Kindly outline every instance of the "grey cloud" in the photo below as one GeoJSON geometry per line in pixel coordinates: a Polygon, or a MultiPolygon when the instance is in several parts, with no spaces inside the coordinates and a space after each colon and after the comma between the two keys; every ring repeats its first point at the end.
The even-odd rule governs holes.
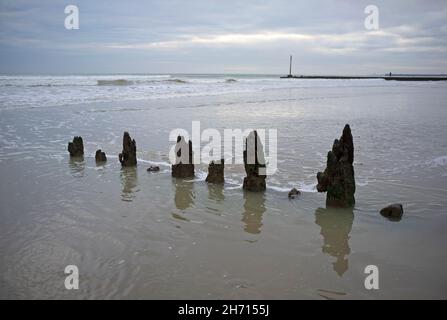
{"type": "Polygon", "coordinates": [[[327,0],[301,1],[286,0],[268,1],[128,1],[71,1],[80,8],[80,30],[68,31],[63,28],[65,3],[58,1],[19,1],[0,1],[0,72],[26,72],[31,60],[38,55],[43,61],[40,66],[34,66],[30,72],[45,72],[53,68],[52,61],[60,61],[57,70],[61,72],[72,72],[70,68],[63,65],[64,59],[77,66],[78,72],[119,72],[192,72],[234,72],[281,73],[284,68],[282,64],[289,53],[297,56],[297,62],[302,62],[301,71],[309,73],[323,73],[329,70],[333,73],[366,73],[387,71],[391,69],[400,72],[416,69],[426,73],[435,72],[447,72],[447,66],[443,62],[447,56],[447,1],[373,1],[380,11],[380,30],[376,32],[365,31],[363,24],[365,16],[363,9],[372,1],[331,1],[327,0]],[[219,66],[213,65],[214,61],[219,61],[219,66]]]}

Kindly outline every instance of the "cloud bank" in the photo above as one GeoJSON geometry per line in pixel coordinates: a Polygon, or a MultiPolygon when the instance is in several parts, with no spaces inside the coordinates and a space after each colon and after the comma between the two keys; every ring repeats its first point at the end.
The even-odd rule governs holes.
{"type": "Polygon", "coordinates": [[[447,1],[378,1],[374,3],[379,9],[379,30],[366,30],[364,25],[366,1],[271,1],[111,1],[74,1],[70,3],[78,6],[80,14],[80,30],[68,30],[64,29],[65,3],[57,1],[15,1],[0,2],[0,72],[5,73],[252,73],[270,73],[279,74],[287,72],[288,54],[294,54],[295,74],[369,74],[390,72],[397,73],[447,73],[447,1]]]}

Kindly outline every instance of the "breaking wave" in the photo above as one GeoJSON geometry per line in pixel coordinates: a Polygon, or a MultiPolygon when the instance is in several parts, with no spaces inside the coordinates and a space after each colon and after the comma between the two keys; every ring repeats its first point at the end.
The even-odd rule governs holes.
{"type": "Polygon", "coordinates": [[[123,79],[117,79],[113,80],[97,80],[97,85],[100,86],[119,86],[132,85],[133,83],[133,81],[131,81],[123,79]]]}
{"type": "Polygon", "coordinates": [[[161,82],[177,83],[182,84],[189,83],[185,80],[179,79],[167,79],[165,80],[161,80],[161,82]]]}
{"type": "Polygon", "coordinates": [[[155,84],[160,83],[181,84],[185,84],[189,82],[187,81],[182,79],[178,79],[174,78],[176,79],[161,79],[139,80],[128,80],[124,79],[102,80],[97,80],[97,85],[100,86],[119,86],[136,85],[155,84]]]}

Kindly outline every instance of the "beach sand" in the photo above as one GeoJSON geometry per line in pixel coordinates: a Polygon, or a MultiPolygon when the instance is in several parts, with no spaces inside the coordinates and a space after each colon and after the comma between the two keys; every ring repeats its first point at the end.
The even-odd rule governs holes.
{"type": "MultiPolygon", "coordinates": [[[[292,80],[283,88],[267,83],[255,90],[231,91],[213,95],[167,96],[163,98],[131,100],[119,98],[111,101],[45,106],[35,104],[14,108],[15,103],[3,102],[0,111],[0,220],[0,298],[153,298],[184,299],[259,298],[278,299],[314,298],[329,299],[360,298],[447,298],[447,257],[445,246],[447,239],[447,107],[447,83],[394,83],[378,80],[307,82],[292,80]],[[267,178],[266,193],[247,193],[242,190],[243,166],[226,163],[224,187],[208,185],[205,180],[208,163],[196,165],[196,178],[189,180],[176,180],[171,177],[168,153],[174,143],[167,140],[173,128],[191,130],[191,121],[200,121],[202,128],[278,129],[278,172],[267,178]],[[347,122],[351,125],[355,147],[356,204],[354,209],[325,209],[325,195],[315,191],[317,172],[324,169],[327,153],[347,122]],[[118,161],[124,131],[128,131],[137,144],[138,167],[122,169],[118,161]],[[381,208],[394,201],[404,204],[404,216],[400,222],[389,221],[378,213],[381,208]],[[80,277],[80,290],[65,290],[64,267],[78,265],[80,277]],[[83,136],[85,152],[83,160],[70,159],[66,145],[76,135],[83,136]],[[377,265],[380,272],[380,290],[365,290],[366,265],[377,265]],[[97,167],[93,158],[97,149],[105,151],[109,161],[97,167]],[[290,201],[286,194],[294,186],[303,193],[296,199],[290,201]],[[160,173],[148,173],[145,169],[154,164],[160,166],[160,173]]],[[[103,86],[105,96],[119,89],[103,86]]]]}

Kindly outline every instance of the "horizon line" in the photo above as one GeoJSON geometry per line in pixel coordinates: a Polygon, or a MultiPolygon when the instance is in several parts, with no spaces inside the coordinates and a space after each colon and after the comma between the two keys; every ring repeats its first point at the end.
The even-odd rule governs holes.
{"type": "MultiPolygon", "coordinates": [[[[62,72],[58,73],[50,72],[51,73],[35,72],[30,72],[26,73],[22,72],[13,73],[7,72],[0,72],[0,76],[92,76],[99,75],[97,76],[108,75],[156,75],[165,76],[174,75],[195,76],[193,75],[202,76],[210,76],[214,75],[219,76],[229,75],[238,76],[279,76],[288,75],[285,73],[224,73],[226,72],[218,73],[203,73],[161,72],[157,73],[145,72],[131,72],[127,73],[121,72],[110,72],[78,73],[62,72]]],[[[311,74],[291,74],[294,76],[356,76],[362,77],[373,76],[380,76],[389,75],[388,71],[383,73],[357,74],[323,74],[319,73],[311,74]]],[[[393,76],[447,76],[447,73],[392,73],[393,76]]]]}

